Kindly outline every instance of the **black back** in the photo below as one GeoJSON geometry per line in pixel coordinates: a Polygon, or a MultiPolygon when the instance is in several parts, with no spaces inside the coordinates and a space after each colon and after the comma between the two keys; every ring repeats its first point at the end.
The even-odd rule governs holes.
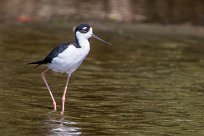
{"type": "Polygon", "coordinates": [[[68,46],[72,44],[73,45],[77,48],[80,48],[80,45],[79,44],[75,42],[70,42],[72,43],[65,42],[67,43],[62,43],[58,45],[54,48],[52,50],[44,59],[43,62],[43,64],[51,63],[53,59],[54,58],[58,56],[58,54],[62,53],[64,50],[68,48],[68,46]]]}
{"type": "Polygon", "coordinates": [[[62,53],[64,50],[68,48],[68,46],[72,44],[73,45],[77,48],[81,48],[81,46],[76,42],[67,43],[69,42],[65,43],[62,43],[58,45],[54,48],[53,48],[49,54],[42,60],[37,61],[29,63],[26,64],[37,64],[37,66],[35,66],[35,68],[42,64],[44,64],[51,63],[53,59],[54,58],[58,56],[58,54],[62,53]]]}

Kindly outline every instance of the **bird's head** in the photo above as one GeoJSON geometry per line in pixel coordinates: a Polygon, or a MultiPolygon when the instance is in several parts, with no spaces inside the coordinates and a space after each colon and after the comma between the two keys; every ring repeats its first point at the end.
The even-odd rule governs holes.
{"type": "Polygon", "coordinates": [[[111,44],[103,40],[97,36],[93,34],[93,30],[92,27],[91,27],[87,24],[80,24],[79,26],[75,27],[75,37],[76,41],[78,41],[84,39],[88,39],[92,37],[101,41],[109,45],[111,45],[111,44]]]}

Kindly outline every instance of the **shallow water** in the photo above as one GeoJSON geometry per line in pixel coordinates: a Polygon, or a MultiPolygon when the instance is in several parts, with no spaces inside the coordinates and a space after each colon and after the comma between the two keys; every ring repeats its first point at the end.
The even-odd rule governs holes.
{"type": "Polygon", "coordinates": [[[72,39],[72,35],[69,35],[70,29],[43,27],[19,26],[0,27],[0,51],[1,55],[0,62],[1,71],[0,76],[0,133],[4,135],[20,136],[24,135],[35,136],[47,135],[54,136],[104,135],[153,136],[151,135],[162,136],[179,135],[183,136],[190,135],[204,135],[204,65],[204,40],[198,38],[181,36],[166,36],[124,33],[97,32],[95,33],[112,43],[112,46],[102,46],[102,43],[92,40],[92,50],[88,57],[82,65],[73,75],[70,81],[65,108],[65,114],[62,118],[60,114],[61,106],[61,98],[66,79],[65,75],[52,72],[47,73],[47,79],[57,101],[57,112],[52,112],[52,102],[44,84],[40,77],[40,73],[45,69],[45,65],[35,69],[31,66],[25,65],[26,63],[43,58],[55,45],[62,41],[72,39]]]}

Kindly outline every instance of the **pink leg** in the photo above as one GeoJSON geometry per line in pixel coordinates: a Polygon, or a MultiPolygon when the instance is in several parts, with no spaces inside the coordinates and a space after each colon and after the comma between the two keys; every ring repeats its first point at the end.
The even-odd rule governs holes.
{"type": "Polygon", "coordinates": [[[54,110],[55,112],[56,110],[56,102],[53,96],[48,84],[45,78],[45,74],[49,69],[48,67],[46,70],[41,73],[42,78],[49,92],[53,102],[54,110]]]}
{"type": "Polygon", "coordinates": [[[63,116],[64,112],[64,106],[65,102],[66,92],[68,87],[69,77],[72,75],[68,75],[67,78],[66,84],[64,90],[64,92],[62,98],[62,109],[61,113],[63,116]]]}

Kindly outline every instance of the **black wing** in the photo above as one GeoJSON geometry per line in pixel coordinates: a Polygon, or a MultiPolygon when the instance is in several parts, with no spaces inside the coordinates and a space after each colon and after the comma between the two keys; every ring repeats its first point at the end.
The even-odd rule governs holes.
{"type": "Polygon", "coordinates": [[[43,61],[44,63],[43,64],[51,63],[53,59],[54,58],[58,56],[58,54],[62,53],[65,49],[67,49],[70,44],[71,43],[62,43],[58,45],[53,49],[52,50],[44,59],[43,61]]]}
{"type": "Polygon", "coordinates": [[[27,64],[38,64],[35,68],[42,64],[44,64],[51,63],[53,59],[54,58],[58,56],[58,54],[62,52],[66,49],[67,49],[70,44],[71,43],[62,43],[56,46],[56,47],[52,49],[50,53],[42,60],[29,63],[27,64]]]}

